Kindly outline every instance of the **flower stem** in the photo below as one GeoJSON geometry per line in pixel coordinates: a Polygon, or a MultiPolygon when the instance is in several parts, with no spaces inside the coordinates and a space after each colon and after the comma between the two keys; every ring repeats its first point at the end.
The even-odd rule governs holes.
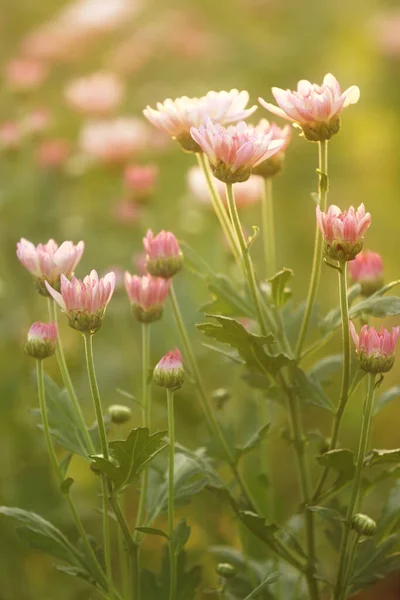
{"type": "Polygon", "coordinates": [[[169,600],[176,600],[176,591],[177,587],[176,572],[176,560],[174,544],[174,462],[175,440],[174,404],[174,395],[173,390],[167,388],[168,420],[169,442],[169,464],[168,503],[168,528],[170,559],[170,583],[169,600]]]}
{"type": "Polygon", "coordinates": [[[276,257],[275,238],[274,217],[273,196],[272,177],[264,179],[264,192],[262,196],[261,209],[262,234],[263,240],[266,271],[267,278],[270,278],[274,276],[276,272],[276,257]]]}
{"type": "Polygon", "coordinates": [[[351,529],[351,523],[357,508],[357,503],[361,488],[363,468],[367,449],[372,418],[375,389],[375,374],[368,373],[368,389],[364,407],[362,425],[357,456],[356,469],[349,504],[347,509],[346,520],[342,534],[340,553],[339,565],[334,596],[334,600],[345,600],[346,588],[347,590],[346,571],[351,574],[352,566],[348,552],[348,546],[351,529]]]}
{"type": "MultiPolygon", "coordinates": [[[[316,225],[314,251],[311,278],[310,280],[306,306],[296,348],[296,356],[300,358],[303,346],[306,337],[310,319],[313,312],[317,292],[319,284],[322,263],[323,241],[319,228],[318,223],[316,225]]],[[[317,143],[319,144],[319,201],[322,211],[326,211],[327,204],[328,182],[328,141],[322,141],[317,143]]]]}
{"type": "Polygon", "coordinates": [[[130,562],[131,572],[131,582],[129,599],[134,600],[140,600],[141,596],[140,589],[140,584],[138,550],[139,546],[134,540],[132,536],[127,522],[119,504],[118,498],[113,494],[111,494],[109,499],[123,536],[125,540],[126,547],[130,562]]]}
{"type": "Polygon", "coordinates": [[[234,234],[223,202],[213,182],[212,175],[209,165],[205,156],[203,153],[196,154],[200,168],[201,168],[205,177],[209,190],[214,210],[221,226],[223,232],[239,267],[241,267],[240,251],[234,234]]]}
{"type": "MultiPolygon", "coordinates": [[[[83,413],[77,397],[74,388],[65,359],[60,334],[58,331],[56,351],[56,357],[63,382],[69,396],[80,425],[80,430],[79,432],[83,438],[85,444],[81,441],[81,446],[85,453],[88,451],[93,454],[95,451],[94,446],[84,419],[83,413]]],[[[50,320],[57,324],[57,306],[53,299],[48,298],[48,310],[50,320]]]]}
{"type": "MultiPolygon", "coordinates": [[[[339,280],[340,306],[341,310],[342,332],[343,354],[343,367],[341,393],[340,398],[339,405],[335,413],[329,450],[335,449],[337,444],[342,418],[348,401],[348,397],[350,378],[350,362],[351,356],[350,347],[349,314],[347,290],[347,262],[340,263],[339,280]]],[[[329,472],[329,467],[325,467],[322,473],[313,496],[313,503],[317,502],[320,495],[329,472]]]]}
{"type": "MultiPolygon", "coordinates": [[[[45,391],[43,372],[43,360],[37,360],[36,363],[38,389],[39,403],[41,414],[43,428],[48,452],[51,464],[58,481],[61,486],[64,478],[59,466],[53,443],[51,437],[46,404],[45,391]]],[[[99,577],[99,581],[106,587],[107,583],[102,569],[87,535],[74,503],[68,490],[64,495],[67,500],[75,525],[93,565],[97,572],[99,577]]]]}
{"type": "MultiPolygon", "coordinates": [[[[107,438],[100,396],[95,370],[93,356],[93,336],[89,333],[83,334],[84,340],[86,361],[90,387],[95,411],[103,458],[109,460],[109,454],[107,438]]],[[[112,589],[112,573],[111,560],[110,533],[108,509],[109,487],[107,479],[105,475],[101,475],[102,495],[103,509],[102,507],[103,525],[103,537],[106,571],[109,589],[112,589]]]]}

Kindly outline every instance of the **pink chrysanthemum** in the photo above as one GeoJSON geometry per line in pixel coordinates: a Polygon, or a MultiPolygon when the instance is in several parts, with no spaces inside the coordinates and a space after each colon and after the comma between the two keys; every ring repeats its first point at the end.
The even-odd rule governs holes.
{"type": "Polygon", "coordinates": [[[65,97],[68,104],[75,110],[81,114],[92,117],[103,117],[112,113],[118,106],[122,100],[123,96],[124,88],[123,84],[119,77],[113,73],[103,72],[98,72],[70,82],[65,91],[65,97]]]}
{"type": "Polygon", "coordinates": [[[284,144],[280,150],[271,157],[259,164],[253,169],[253,173],[261,176],[265,178],[273,177],[282,171],[283,164],[285,156],[285,151],[290,143],[292,131],[290,126],[286,125],[282,128],[276,124],[265,119],[261,119],[257,125],[254,128],[256,132],[266,135],[271,135],[272,141],[277,140],[284,140],[284,144]]]}
{"type": "Polygon", "coordinates": [[[183,255],[180,249],[179,244],[175,236],[170,232],[163,230],[155,236],[149,228],[143,242],[146,253],[146,264],[148,272],[155,277],[161,277],[165,279],[169,279],[179,271],[183,265],[183,255]]]}
{"type": "Polygon", "coordinates": [[[349,322],[350,330],[354,342],[360,365],[366,371],[372,373],[383,373],[388,371],[392,368],[395,357],[394,355],[397,342],[400,336],[400,327],[393,327],[391,333],[383,327],[378,331],[373,327],[369,327],[365,325],[361,328],[360,335],[357,334],[354,324],[349,322]]]}
{"type": "Polygon", "coordinates": [[[133,313],[140,322],[147,323],[153,322],[161,319],[163,312],[163,306],[170,290],[171,280],[146,275],[141,277],[125,272],[125,286],[132,308],[133,313]]]}
{"type": "Polygon", "coordinates": [[[328,257],[340,261],[345,261],[354,260],[355,256],[362,250],[364,235],[371,223],[371,214],[365,211],[364,204],[361,204],[356,211],[352,205],[348,211],[342,211],[337,205],[331,205],[326,213],[322,212],[318,205],[316,210],[317,220],[325,242],[325,251],[328,257]]]}

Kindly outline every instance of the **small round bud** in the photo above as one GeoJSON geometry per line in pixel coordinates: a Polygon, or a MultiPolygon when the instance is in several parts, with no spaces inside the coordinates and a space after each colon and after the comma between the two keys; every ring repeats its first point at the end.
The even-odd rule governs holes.
{"type": "Polygon", "coordinates": [[[31,327],[28,333],[25,348],[26,353],[36,359],[41,360],[51,356],[55,353],[57,338],[57,325],[53,322],[47,323],[35,322],[31,327]]]}
{"type": "Polygon", "coordinates": [[[229,563],[219,563],[216,568],[216,570],[217,574],[224,578],[229,579],[233,578],[236,576],[237,572],[235,567],[229,563]]]}
{"type": "Polygon", "coordinates": [[[217,406],[219,409],[223,407],[226,402],[230,399],[231,395],[229,391],[227,389],[223,388],[217,388],[219,389],[215,389],[212,393],[212,397],[215,402],[216,402],[217,406]]]}
{"type": "Polygon", "coordinates": [[[153,376],[154,381],[157,385],[173,390],[179,389],[182,385],[184,380],[184,373],[181,354],[177,348],[173,351],[170,351],[162,358],[154,369],[153,376]]]}
{"type": "Polygon", "coordinates": [[[365,536],[372,536],[376,533],[377,526],[376,522],[368,516],[364,514],[358,513],[352,519],[351,524],[351,528],[359,534],[365,536]]]}
{"type": "Polygon", "coordinates": [[[122,424],[130,421],[132,417],[132,413],[131,409],[127,406],[123,405],[113,404],[108,407],[108,412],[110,416],[112,422],[116,424],[122,424]]]}

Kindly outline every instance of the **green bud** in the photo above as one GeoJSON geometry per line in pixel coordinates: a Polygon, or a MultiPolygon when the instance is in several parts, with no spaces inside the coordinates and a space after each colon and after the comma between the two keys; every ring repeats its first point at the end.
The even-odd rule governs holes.
{"type": "Polygon", "coordinates": [[[364,514],[358,513],[352,519],[351,524],[351,528],[359,534],[365,536],[372,536],[376,533],[377,526],[376,522],[368,516],[364,514]]]}
{"type": "Polygon", "coordinates": [[[113,404],[108,407],[108,411],[112,422],[116,424],[122,424],[130,421],[132,417],[132,413],[131,409],[127,406],[123,405],[113,404]]]}
{"type": "Polygon", "coordinates": [[[232,565],[228,563],[219,563],[216,568],[216,570],[217,574],[224,578],[229,579],[231,579],[235,577],[237,573],[236,568],[232,565]]]}

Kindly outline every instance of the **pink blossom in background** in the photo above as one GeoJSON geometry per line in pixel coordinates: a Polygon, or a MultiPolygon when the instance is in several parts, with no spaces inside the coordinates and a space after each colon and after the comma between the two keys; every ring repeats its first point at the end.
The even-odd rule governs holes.
{"type": "Polygon", "coordinates": [[[174,100],[168,99],[161,103],[156,103],[157,111],[149,106],[143,111],[146,118],[156,127],[181,143],[186,151],[199,152],[199,145],[190,134],[191,128],[203,125],[208,117],[212,122],[221,124],[232,123],[248,117],[256,110],[256,106],[246,109],[249,98],[249,92],[233,89],[228,92],[224,91],[219,92],[211,91],[204,96],[191,98],[184,96],[174,100]]]}
{"type": "Polygon", "coordinates": [[[24,117],[22,121],[22,128],[24,132],[28,135],[37,135],[41,134],[49,128],[52,123],[52,117],[50,111],[46,108],[35,108],[37,109],[30,110],[24,117]]]}
{"type": "Polygon", "coordinates": [[[158,179],[159,170],[157,165],[149,164],[147,165],[128,165],[124,172],[124,178],[125,186],[132,197],[140,199],[142,198],[146,198],[153,193],[158,179]]]}
{"type": "Polygon", "coordinates": [[[208,118],[205,124],[196,129],[192,126],[190,133],[207,157],[214,174],[217,178],[227,183],[234,183],[247,180],[251,174],[252,169],[262,162],[266,160],[283,148],[285,140],[272,140],[272,132],[267,135],[257,132],[253,127],[242,121],[235,125],[231,125],[226,128],[220,125],[216,125],[208,118]]]}
{"type": "Polygon", "coordinates": [[[393,366],[395,349],[400,335],[400,327],[393,327],[391,333],[382,326],[378,331],[372,326],[364,325],[361,329],[359,336],[354,325],[351,321],[349,323],[350,331],[361,366],[364,370],[374,373],[380,373],[388,371],[393,366]]]}
{"type": "Polygon", "coordinates": [[[132,259],[132,263],[136,271],[141,275],[146,275],[147,273],[146,263],[147,261],[147,257],[145,252],[138,252],[133,254],[132,259]]]}
{"type": "Polygon", "coordinates": [[[67,140],[56,138],[51,139],[47,139],[40,142],[36,149],[35,155],[38,166],[42,168],[55,169],[63,167],[70,155],[70,145],[67,140]]]}
{"type": "Polygon", "coordinates": [[[119,224],[129,226],[137,223],[141,221],[142,215],[142,211],[141,207],[137,205],[130,200],[119,200],[115,205],[112,212],[115,219],[119,224]]]}
{"type": "Polygon", "coordinates": [[[107,32],[126,24],[126,22],[140,11],[143,5],[142,0],[78,0],[67,5],[58,16],[58,21],[68,27],[73,27],[77,30],[84,31],[88,33],[92,32],[101,33],[107,32]]]}
{"type": "Polygon", "coordinates": [[[367,295],[376,291],[383,285],[383,263],[381,255],[378,253],[368,251],[358,253],[355,259],[349,263],[349,270],[352,280],[361,284],[363,293],[367,293],[367,295]]]}
{"type": "Polygon", "coordinates": [[[19,149],[23,140],[23,132],[20,124],[16,121],[9,121],[4,123],[0,124],[0,150],[11,151],[19,149]]]}
{"type": "Polygon", "coordinates": [[[112,120],[107,120],[87,122],[83,127],[80,137],[80,147],[83,153],[95,161],[105,164],[111,165],[124,163],[131,159],[133,155],[143,150],[147,147],[148,137],[148,131],[145,124],[138,119],[134,118],[124,118],[120,117],[112,120]]]}
{"type": "MultiPolygon", "coordinates": [[[[234,184],[235,201],[238,209],[243,209],[260,202],[264,191],[264,182],[262,177],[255,175],[251,175],[246,181],[234,184]]],[[[195,198],[205,205],[212,208],[210,194],[207,182],[203,172],[201,168],[196,166],[189,169],[187,173],[187,180],[189,191],[195,198]]],[[[214,177],[213,183],[225,205],[227,204],[226,195],[226,188],[224,183],[218,179],[214,177]]]]}
{"type": "Polygon", "coordinates": [[[116,74],[109,72],[99,72],[70,82],[65,89],[65,97],[67,102],[71,108],[84,115],[94,117],[99,117],[106,116],[115,111],[122,101],[124,93],[124,86],[122,81],[116,74]]]}
{"type": "Polygon", "coordinates": [[[373,19],[370,25],[371,35],[375,40],[381,51],[388,56],[396,58],[400,56],[400,9],[394,9],[394,10],[382,12],[376,15],[373,19]]]}
{"type": "Polygon", "coordinates": [[[329,73],[324,78],[322,85],[313,84],[306,80],[299,81],[296,91],[286,90],[274,87],[272,93],[278,105],[271,104],[259,97],[259,101],[262,106],[274,114],[298,124],[302,127],[305,137],[312,141],[328,139],[339,130],[340,125],[339,118],[344,109],[348,106],[358,102],[360,95],[360,90],[355,84],[342,93],[340,85],[334,76],[329,73]]]}
{"type": "Polygon", "coordinates": [[[3,72],[6,85],[16,92],[25,92],[33,90],[41,86],[48,74],[48,68],[43,62],[29,58],[15,58],[6,63],[3,72]]]}

